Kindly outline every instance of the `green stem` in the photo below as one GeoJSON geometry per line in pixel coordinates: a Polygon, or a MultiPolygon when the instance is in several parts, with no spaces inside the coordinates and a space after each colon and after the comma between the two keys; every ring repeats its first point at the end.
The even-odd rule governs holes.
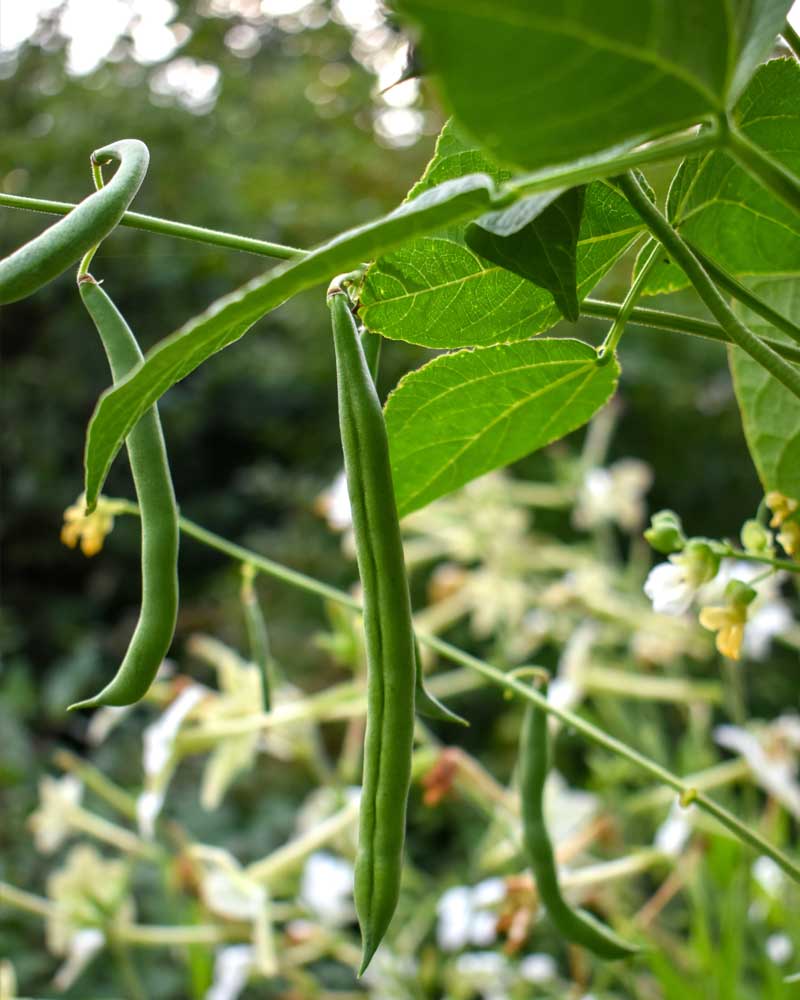
{"type": "Polygon", "coordinates": [[[731,123],[728,129],[723,133],[725,146],[738,163],[765,188],[778,198],[794,212],[800,215],[800,179],[765,151],[755,144],[731,123]]]}
{"type": "MultiPolygon", "coordinates": [[[[524,176],[506,186],[509,202],[528,194],[564,186],[568,187],[613,175],[630,168],[701,153],[719,145],[719,130],[710,127],[701,133],[657,141],[642,149],[597,159],[587,164],[563,167],[524,176]]],[[[273,258],[288,260],[305,256],[306,251],[293,247],[128,211],[122,217],[120,224],[127,227],[273,258]]],[[[71,203],[0,193],[0,206],[66,216],[76,206],[71,203]]]]}
{"type": "MultiPolygon", "coordinates": [[[[91,263],[101,243],[98,243],[89,249],[80,261],[76,277],[79,284],[84,277],[88,274],[91,263]]],[[[101,164],[95,162],[93,156],[90,160],[92,175],[95,187],[98,191],[104,187],[104,181],[101,164]]]]}
{"type": "MultiPolygon", "coordinates": [[[[582,734],[592,742],[632,762],[641,770],[682,794],[692,789],[691,784],[579,716],[548,702],[543,695],[495,667],[432,635],[419,633],[417,639],[444,657],[480,674],[493,683],[528,700],[582,734]]],[[[232,543],[182,517],[179,525],[185,533],[239,561],[248,561],[257,569],[285,582],[351,608],[359,609],[360,605],[348,594],[232,543]]],[[[694,802],[755,850],[770,857],[794,880],[800,883],[800,865],[748,827],[729,811],[702,793],[698,793],[694,802]]],[[[119,500],[119,513],[139,514],[136,505],[119,500]]]]}
{"type": "Polygon", "coordinates": [[[776,559],[771,557],[758,555],[750,553],[737,549],[729,545],[715,548],[715,551],[721,556],[745,561],[758,563],[778,569],[783,570],[797,574],[800,574],[800,563],[788,560],[776,559]]]}
{"type": "Polygon", "coordinates": [[[800,326],[795,324],[757,296],[749,289],[712,260],[687,241],[688,245],[703,267],[716,284],[725,289],[734,298],[748,307],[751,311],[760,316],[773,326],[787,334],[791,339],[800,345],[800,326]]]}
{"type": "Polygon", "coordinates": [[[619,187],[655,237],[661,242],[676,264],[682,268],[706,306],[733,342],[778,380],[800,400],[800,370],[787,362],[756,336],[736,317],[688,246],[651,201],[634,174],[630,172],[619,178],[619,187]]]}
{"type": "MultiPolygon", "coordinates": [[[[306,251],[292,247],[205,228],[128,211],[124,213],[119,225],[140,230],[189,240],[277,259],[291,259],[303,256],[306,251]]],[[[0,192],[0,206],[66,216],[75,207],[74,203],[29,198],[0,192]]]]}
{"type": "Polygon", "coordinates": [[[800,37],[788,20],[787,20],[781,32],[782,37],[798,59],[800,61],[800,37]]]}
{"type": "Polygon", "coordinates": [[[722,133],[716,122],[701,131],[655,141],[645,147],[606,157],[599,156],[583,164],[539,171],[511,180],[505,188],[521,196],[547,191],[557,187],[569,187],[612,176],[651,163],[655,163],[697,155],[720,146],[722,133]]]}
{"type": "Polygon", "coordinates": [[[647,254],[645,261],[631,285],[622,303],[610,330],[602,345],[597,350],[598,363],[602,365],[607,364],[615,354],[620,340],[646,282],[658,259],[661,248],[657,241],[650,239],[641,252],[642,259],[647,254]]]}
{"type": "MultiPolygon", "coordinates": [[[[649,328],[686,334],[726,344],[731,343],[731,339],[718,324],[690,316],[644,307],[636,306],[632,311],[629,322],[649,328]]],[[[594,318],[613,319],[619,314],[621,304],[588,298],[581,303],[581,315],[594,318]]],[[[762,341],[787,360],[800,363],[800,348],[763,336],[762,341]]]]}

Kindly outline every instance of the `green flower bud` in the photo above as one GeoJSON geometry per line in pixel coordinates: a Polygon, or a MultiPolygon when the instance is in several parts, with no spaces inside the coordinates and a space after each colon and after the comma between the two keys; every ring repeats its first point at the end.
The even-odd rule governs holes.
{"type": "Polygon", "coordinates": [[[772,550],[772,533],[757,520],[752,519],[745,522],[741,529],[740,540],[746,552],[756,555],[769,554],[772,550]]]}
{"type": "Polygon", "coordinates": [[[719,569],[720,561],[720,556],[715,553],[707,541],[699,539],[692,539],[686,543],[681,559],[682,563],[686,566],[688,578],[693,587],[697,587],[708,582],[715,577],[719,569]]]}
{"type": "Polygon", "coordinates": [[[734,607],[745,607],[753,601],[757,593],[755,589],[742,581],[735,579],[730,580],[725,589],[725,597],[727,602],[734,607]]]}
{"type": "Polygon", "coordinates": [[[676,513],[670,510],[662,510],[651,516],[651,525],[644,533],[644,539],[658,552],[668,555],[682,550],[686,543],[680,518],[676,513]]]}

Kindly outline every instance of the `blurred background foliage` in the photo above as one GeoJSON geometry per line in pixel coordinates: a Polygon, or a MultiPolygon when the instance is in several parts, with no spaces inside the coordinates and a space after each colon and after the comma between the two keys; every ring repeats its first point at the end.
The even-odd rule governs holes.
{"type": "MultiPolygon", "coordinates": [[[[42,3],[27,38],[0,37],[0,186],[10,193],[76,202],[90,192],[89,152],[128,135],[145,140],[151,151],[151,170],[133,208],[144,212],[305,248],[397,205],[428,159],[443,116],[426,84],[378,95],[402,71],[403,39],[367,4],[265,0],[169,0],[42,3]],[[106,32],[112,42],[94,64],[82,41],[91,36],[99,50],[106,32]]],[[[113,671],[139,609],[138,525],[121,518],[103,553],[89,561],[58,543],[61,514],[81,490],[83,434],[95,400],[109,380],[103,353],[78,299],[70,273],[2,313],[2,672],[0,676],[0,874],[17,885],[41,888],[48,866],[32,848],[24,822],[36,802],[36,786],[57,745],[84,751],[86,719],[63,710],[113,671]]],[[[340,587],[353,581],[354,570],[316,510],[318,496],[340,469],[332,350],[320,290],[287,303],[164,397],[161,410],[181,512],[213,530],[340,587]]],[[[640,456],[654,469],[649,508],[674,507],[692,534],[734,535],[761,495],[746,449],[721,347],[664,333],[631,331],[623,345],[619,419],[608,457],[640,456]]],[[[146,349],[218,297],[271,265],[256,257],[119,228],[103,245],[93,265],[146,349]]],[[[218,812],[204,813],[196,802],[197,767],[188,764],[174,783],[168,807],[205,843],[222,843],[238,857],[255,858],[286,840],[298,805],[319,779],[306,768],[259,768],[242,777],[218,812]]],[[[182,603],[174,651],[179,659],[188,634],[204,630],[240,647],[244,641],[236,571],[227,560],[185,538],[180,565],[182,603]]],[[[262,578],[259,583],[276,657],[291,680],[306,691],[322,690],[342,675],[334,659],[313,640],[326,623],[319,601],[262,578]]],[[[37,922],[0,912],[0,954],[12,955],[26,989],[45,991],[55,963],[38,945],[37,922]]],[[[484,726],[504,713],[502,698],[483,694],[458,704],[477,724],[461,740],[506,780],[512,770],[515,734],[500,728],[488,746],[484,726]]],[[[751,692],[754,714],[774,717],[796,692],[796,654],[784,653],[761,665],[751,692]]],[[[639,718],[606,706],[603,724],[629,726],[628,737],[670,763],[669,730],[642,705],[639,718]]],[[[93,758],[126,788],[140,784],[138,736],[124,729],[93,758]]],[[[420,825],[410,855],[420,861],[451,841],[469,840],[474,823],[454,832],[445,815],[420,825]]],[[[44,216],[0,208],[0,254],[11,250],[52,221],[44,216]]],[[[426,352],[395,342],[384,345],[380,387],[384,393],[426,352]]],[[[711,909],[721,904],[728,874],[742,859],[715,858],[698,889],[711,909]]],[[[547,478],[569,445],[519,463],[521,478],[547,478]]],[[[167,957],[155,958],[162,998],[186,995],[167,957]]],[[[620,299],[627,284],[629,259],[604,283],[603,296],[620,299]]],[[[131,496],[129,474],[119,461],[106,486],[110,495],[131,496]]],[[[568,513],[556,510],[541,521],[550,533],[571,538],[568,513]]],[[[573,738],[567,742],[565,770],[579,775],[584,752],[573,738]]],[[[571,333],[597,340],[602,326],[587,321],[571,333]]],[[[103,968],[96,970],[95,989],[108,988],[103,968]]],[[[87,997],[86,978],[67,995],[87,997]]],[[[688,295],[667,307],[696,308],[688,295]]],[[[651,176],[664,193],[668,171],[651,176]]]]}

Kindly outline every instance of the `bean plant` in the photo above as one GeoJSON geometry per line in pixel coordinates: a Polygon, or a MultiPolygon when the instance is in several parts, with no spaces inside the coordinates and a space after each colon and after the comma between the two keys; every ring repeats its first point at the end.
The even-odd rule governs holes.
{"type": "MultiPolygon", "coordinates": [[[[460,784],[485,810],[505,883],[481,889],[514,954],[540,921],[567,950],[573,983],[588,985],[587,962],[605,996],[633,996],[645,967],[677,995],[650,916],[627,920],[582,889],[650,872],[666,901],[681,883],[680,852],[657,844],[581,870],[558,867],[573,854],[547,822],[554,741],[569,733],[655,785],[640,797],[644,810],[673,801],[672,825],[694,822],[755,857],[780,879],[800,884],[798,786],[765,777],[747,753],[729,769],[681,777],[628,741],[578,710],[568,659],[580,663],[580,691],[611,684],[649,700],[718,703],[719,687],[632,675],[590,664],[598,636],[573,607],[631,632],[631,615],[678,616],[666,629],[678,656],[712,637],[729,670],[742,655],[764,585],[780,586],[800,574],[800,40],[786,20],[788,0],[614,0],[601,4],[509,0],[402,0],[397,13],[450,117],[423,174],[397,209],[306,251],[129,212],[151,157],[139,139],[112,140],[90,154],[95,190],[76,206],[0,194],[0,206],[60,213],[64,218],[0,262],[0,303],[18,302],[77,265],[77,291],[108,355],[113,383],[97,402],[86,433],[83,494],[66,513],[62,539],[92,555],[119,515],[140,517],[142,537],[141,615],[122,664],[71,710],[93,712],[89,726],[102,731],[143,698],[162,713],[145,734],[145,789],[134,800],[89,763],[62,752],[63,779],[46,781],[32,827],[45,851],[78,831],[114,847],[120,857],[103,859],[87,844],[74,847],[43,898],[10,883],[0,883],[0,902],[44,917],[50,950],[67,958],[55,985],[69,988],[91,958],[106,948],[118,954],[126,996],[143,996],[129,952],[137,946],[182,948],[200,996],[229,997],[250,982],[290,983],[293,996],[346,996],[316,984],[311,963],[325,956],[351,969],[351,988],[378,996],[527,996],[534,973],[512,982],[489,961],[487,987],[462,963],[462,979],[437,985],[410,962],[431,927],[418,869],[403,855],[410,787],[421,783],[432,806],[460,784]],[[587,450],[608,417],[625,360],[625,342],[647,327],[724,343],[746,439],[765,497],[736,540],[687,536],[679,512],[657,511],[643,537],[661,560],[644,583],[654,610],[621,611],[607,592],[578,584],[581,549],[559,546],[556,559],[574,575],[566,596],[551,585],[537,590],[536,607],[567,644],[556,680],[533,657],[539,648],[499,598],[513,655],[482,658],[441,637],[456,617],[486,614],[490,600],[472,600],[456,556],[444,599],[413,616],[409,582],[416,538],[448,556],[447,504],[512,512],[521,485],[502,470],[588,424],[587,450]],[[164,394],[294,295],[328,286],[346,495],[361,592],[346,594],[179,516],[157,405],[164,394]],[[315,757],[316,725],[348,719],[338,783],[322,772],[321,783],[339,786],[295,839],[252,864],[166,828],[161,813],[174,770],[188,753],[210,753],[201,791],[204,806],[217,807],[235,776],[282,725],[293,734],[288,754],[315,757]],[[144,355],[92,261],[96,248],[122,225],[284,261],[208,306],[144,355]],[[194,636],[193,653],[218,671],[217,693],[188,678],[177,684],[165,665],[178,615],[178,538],[217,548],[238,565],[249,650],[243,655],[210,636],[194,636]],[[262,574],[310,592],[327,602],[330,648],[354,669],[354,681],[300,700],[273,659],[255,581],[262,574]],[[486,683],[527,707],[514,732],[521,756],[510,789],[500,784],[468,754],[442,746],[465,720],[442,702],[486,683]],[[201,901],[205,918],[136,924],[127,876],[134,862],[166,869],[180,860],[184,895],[201,901]],[[356,907],[335,930],[304,925],[285,893],[286,876],[316,856],[334,899],[338,878],[356,907]],[[753,823],[722,804],[710,790],[751,772],[783,815],[781,823],[753,823]],[[401,378],[382,406],[376,388],[382,346],[397,339],[437,353],[401,378]],[[708,314],[704,319],[640,305],[645,296],[678,291],[694,293],[708,314]],[[137,501],[103,496],[105,477],[125,443],[137,501]],[[630,287],[620,303],[592,297],[593,290],[622,258],[632,261],[630,287]],[[609,326],[599,345],[569,335],[580,317],[602,318],[609,326]],[[673,171],[665,206],[658,205],[646,171],[655,166],[673,171]],[[218,948],[215,985],[205,988],[195,949],[218,948]],[[115,824],[80,805],[86,786],[125,821],[115,824]],[[457,667],[425,680],[433,656],[457,667]],[[354,863],[354,869],[318,851],[331,844],[354,863]],[[361,954],[355,946],[354,914],[361,928],[361,954]]],[[[789,973],[771,983],[769,996],[788,996],[797,977],[789,973]]],[[[783,722],[788,742],[798,745],[796,702],[783,722]]],[[[633,535],[643,526],[616,506],[611,517],[633,535]]],[[[567,996],[563,969],[540,995],[567,996]]],[[[608,482],[642,475],[629,467],[602,471],[608,482]]],[[[0,996],[16,995],[7,964],[0,996]]],[[[584,500],[569,486],[578,526],[584,500]]],[[[511,551],[497,578],[514,579],[511,551]]],[[[538,572],[554,554],[543,545],[538,572]]],[[[531,506],[552,503],[545,490],[531,506]]]]}

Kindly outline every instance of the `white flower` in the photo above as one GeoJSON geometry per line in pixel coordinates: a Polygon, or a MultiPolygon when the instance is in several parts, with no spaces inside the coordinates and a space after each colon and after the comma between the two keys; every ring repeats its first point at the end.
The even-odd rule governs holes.
{"type": "Polygon", "coordinates": [[[458,886],[447,890],[442,895],[437,904],[437,940],[440,948],[445,951],[457,951],[466,945],[469,940],[469,932],[472,914],[471,890],[464,886],[458,886]]]}
{"type": "Polygon", "coordinates": [[[145,775],[144,789],[137,800],[137,823],[142,836],[149,838],[154,836],[156,819],[160,813],[168,785],[176,765],[174,746],[180,728],[186,718],[208,693],[208,689],[198,684],[191,684],[182,691],[155,722],[148,726],[143,732],[143,768],[145,775]]]}
{"type": "Polygon", "coordinates": [[[519,970],[522,979],[533,984],[542,984],[557,977],[557,964],[551,955],[544,953],[535,953],[524,957],[520,963],[519,970]]]}
{"type": "Polygon", "coordinates": [[[105,938],[102,932],[96,928],[87,928],[76,932],[71,938],[69,942],[66,961],[58,970],[53,979],[53,985],[60,991],[67,991],[95,956],[105,946],[105,938]]]}
{"type": "Polygon", "coordinates": [[[51,873],[47,880],[47,894],[54,906],[47,917],[46,930],[47,947],[53,954],[66,956],[76,963],[63,973],[68,978],[76,967],[78,973],[96,951],[97,936],[78,937],[89,929],[97,929],[113,920],[133,920],[133,904],[128,894],[129,864],[123,860],[103,858],[93,847],[84,844],[73,847],[65,859],[63,867],[51,873]]]}
{"type": "Polygon", "coordinates": [[[789,937],[784,933],[777,933],[769,936],[765,943],[765,948],[767,955],[773,963],[781,965],[787,963],[791,958],[794,952],[794,947],[789,937]]]}
{"type": "Polygon", "coordinates": [[[572,521],[578,528],[589,529],[603,522],[616,522],[624,530],[630,533],[640,530],[645,518],[645,507],[643,499],[652,482],[652,472],[646,464],[636,459],[623,459],[606,468],[593,468],[588,471],[579,492],[572,521]]]}
{"type": "Polygon", "coordinates": [[[0,1000],[14,1000],[17,993],[17,982],[14,967],[9,959],[0,959],[0,1000]]]}
{"type": "Polygon", "coordinates": [[[653,846],[667,855],[676,858],[680,856],[692,832],[691,815],[695,807],[683,808],[677,798],[673,803],[665,821],[661,824],[656,832],[653,846]]]}
{"type": "Polygon", "coordinates": [[[343,926],[351,921],[354,915],[353,902],[353,868],[350,863],[329,853],[320,851],[310,855],[305,864],[301,881],[300,898],[304,904],[318,916],[323,924],[333,927],[343,926]]]}
{"type": "Polygon", "coordinates": [[[44,853],[51,853],[57,849],[73,830],[71,818],[75,808],[80,806],[83,788],[82,782],[76,776],[66,775],[59,779],[45,776],[39,782],[40,806],[30,817],[28,823],[33,832],[35,844],[38,850],[44,853]]]}
{"type": "Polygon", "coordinates": [[[350,528],[352,521],[352,515],[347,486],[346,475],[343,469],[336,477],[328,488],[317,498],[317,509],[325,518],[330,529],[337,532],[342,532],[350,528]]]}
{"type": "Polygon", "coordinates": [[[479,883],[475,887],[457,886],[443,892],[437,905],[437,940],[443,951],[456,951],[470,944],[484,947],[494,943],[497,937],[497,915],[491,908],[504,900],[506,895],[505,883],[502,879],[492,878],[479,883]]]}
{"type": "Polygon", "coordinates": [[[767,895],[775,897],[779,896],[786,882],[786,875],[773,859],[762,855],[755,860],[751,869],[753,877],[767,895]]]}
{"type": "Polygon", "coordinates": [[[455,960],[454,967],[459,985],[466,985],[479,993],[486,1000],[508,1000],[512,981],[511,968],[507,959],[500,953],[489,951],[462,954],[455,960]]]}
{"type": "Polygon", "coordinates": [[[655,612],[663,614],[679,616],[688,611],[696,592],[696,587],[690,582],[687,568],[681,563],[670,561],[657,564],[650,572],[644,585],[644,592],[651,601],[655,612]]]}
{"type": "Polygon", "coordinates": [[[247,874],[232,855],[223,849],[196,844],[190,848],[191,855],[203,864],[203,873],[200,880],[200,890],[204,902],[211,912],[229,919],[246,920],[252,923],[253,967],[266,977],[277,974],[277,964],[273,931],[270,915],[269,897],[265,888],[247,874]]]}
{"type": "Polygon", "coordinates": [[[724,748],[740,754],[746,761],[757,784],[774,797],[796,818],[800,820],[800,785],[797,779],[797,755],[800,748],[800,717],[785,715],[764,726],[752,730],[732,725],[717,726],[713,733],[715,741],[724,748]]]}
{"type": "Polygon", "coordinates": [[[772,639],[786,632],[793,623],[793,616],[787,604],[780,600],[773,600],[760,603],[758,595],[751,608],[744,636],[744,648],[746,655],[761,662],[767,657],[772,639]]]}
{"type": "Polygon", "coordinates": [[[247,983],[254,965],[253,948],[249,945],[233,945],[218,950],[215,956],[214,975],[212,984],[205,995],[205,1000],[237,1000],[247,983]]]}

